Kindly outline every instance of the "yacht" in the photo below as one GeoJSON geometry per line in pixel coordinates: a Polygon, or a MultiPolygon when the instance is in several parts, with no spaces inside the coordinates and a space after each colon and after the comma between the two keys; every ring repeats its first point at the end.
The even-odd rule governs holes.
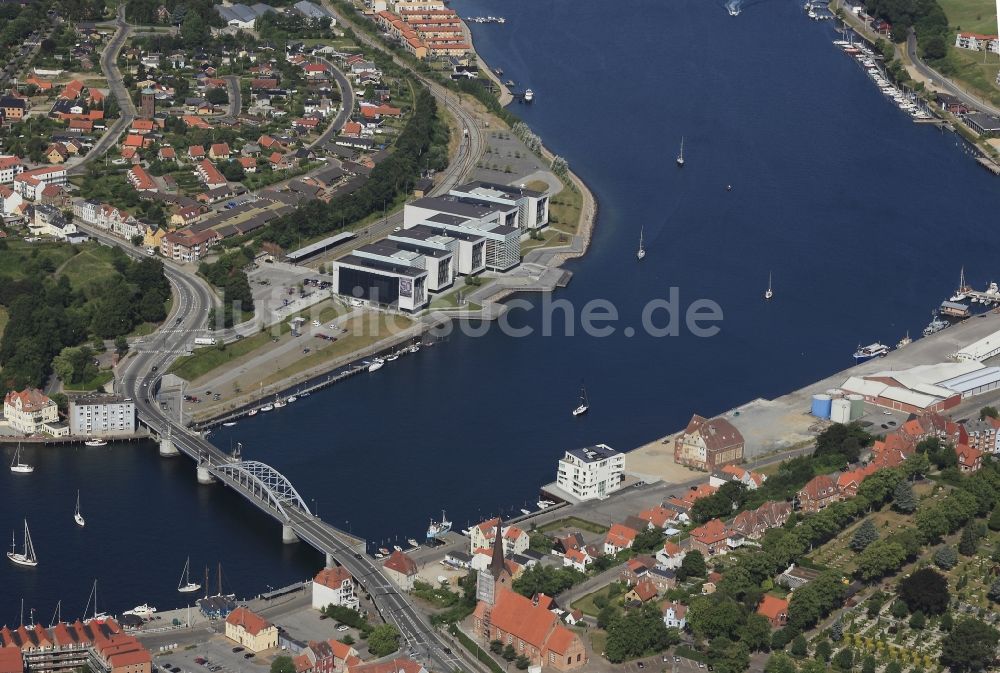
{"type": "Polygon", "coordinates": [[[11,551],[7,553],[9,560],[15,564],[28,567],[34,567],[38,565],[37,559],[30,536],[28,525],[26,519],[24,521],[24,543],[22,552],[16,552],[16,545],[15,536],[12,531],[12,546],[11,551]]]}
{"type": "Polygon", "coordinates": [[[769,280],[768,287],[764,294],[765,300],[769,300],[773,298],[772,279],[770,271],[769,274],[769,280]]]}
{"type": "Polygon", "coordinates": [[[556,503],[553,501],[543,499],[536,502],[537,506],[541,509],[545,509],[554,505],[556,503]]]}
{"type": "Polygon", "coordinates": [[[256,409],[252,409],[246,414],[249,416],[254,416],[258,413],[258,409],[254,408],[256,409]]]}
{"type": "Polygon", "coordinates": [[[575,416],[579,416],[585,414],[589,409],[589,403],[586,392],[585,387],[581,387],[581,396],[580,398],[581,402],[578,407],[575,408],[572,413],[575,416]]]}
{"type": "Polygon", "coordinates": [[[882,357],[889,353],[890,348],[878,342],[875,342],[867,346],[863,347],[859,345],[858,349],[853,356],[858,363],[863,362],[878,357],[882,357]]]}
{"type": "Polygon", "coordinates": [[[122,613],[125,615],[132,615],[147,620],[152,618],[153,614],[157,612],[156,608],[147,604],[143,604],[122,613]]]}
{"type": "Polygon", "coordinates": [[[106,446],[108,442],[106,440],[99,438],[89,438],[85,443],[86,446],[91,447],[97,447],[106,446]]]}
{"type": "Polygon", "coordinates": [[[373,358],[368,366],[368,372],[374,372],[380,369],[384,366],[385,362],[382,358],[377,357],[373,358]]]}
{"type": "Polygon", "coordinates": [[[10,466],[10,472],[17,474],[28,474],[33,473],[34,469],[32,465],[26,463],[22,463],[20,459],[21,448],[20,443],[16,450],[14,458],[10,466]]]}
{"type": "Polygon", "coordinates": [[[685,162],[683,151],[684,145],[684,138],[682,137],[679,154],[676,159],[677,166],[684,166],[685,162]]]}
{"type": "Polygon", "coordinates": [[[641,227],[640,232],[640,237],[639,246],[636,255],[637,259],[641,260],[645,257],[646,253],[644,248],[643,239],[643,230],[641,227]]]}
{"type": "Polygon", "coordinates": [[[259,408],[260,413],[261,412],[269,412],[273,410],[274,406],[270,404],[267,404],[259,408]]]}
{"type": "Polygon", "coordinates": [[[896,348],[897,350],[903,347],[912,343],[912,339],[909,336],[908,331],[905,336],[897,343],[896,348]]]}
{"type": "Polygon", "coordinates": [[[534,95],[532,89],[526,89],[523,97],[525,102],[530,104],[533,100],[534,95]]]}
{"type": "Polygon", "coordinates": [[[452,528],[452,521],[447,520],[445,511],[442,509],[442,518],[440,522],[436,522],[432,519],[426,532],[426,540],[431,541],[449,532],[452,528]]]}
{"type": "Polygon", "coordinates": [[[81,527],[85,527],[85,522],[84,518],[81,513],[80,502],[80,494],[78,489],[74,519],[76,524],[81,527]]]}
{"type": "Polygon", "coordinates": [[[182,593],[190,593],[200,589],[202,585],[191,581],[189,572],[190,570],[190,558],[188,557],[180,578],[177,590],[182,593]]]}
{"type": "Polygon", "coordinates": [[[407,541],[411,546],[411,547],[415,548],[419,547],[419,543],[414,539],[412,538],[408,538],[407,541]]]}

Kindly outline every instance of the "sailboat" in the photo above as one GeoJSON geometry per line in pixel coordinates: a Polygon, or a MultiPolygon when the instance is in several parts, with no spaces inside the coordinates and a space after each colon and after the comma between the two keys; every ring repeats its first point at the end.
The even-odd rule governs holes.
{"type": "Polygon", "coordinates": [[[636,255],[637,259],[641,260],[645,257],[646,253],[643,243],[643,230],[641,227],[640,232],[640,237],[639,246],[636,255]]]}
{"type": "Polygon", "coordinates": [[[16,552],[16,543],[14,534],[12,531],[12,550],[6,554],[12,563],[18,565],[32,567],[36,567],[38,563],[30,536],[28,525],[26,519],[24,521],[24,547],[21,553],[16,552]]]}
{"type": "Polygon", "coordinates": [[[896,348],[899,349],[903,347],[912,343],[912,339],[909,336],[908,330],[904,337],[897,343],[896,348]]]}
{"type": "Polygon", "coordinates": [[[679,154],[676,160],[677,165],[683,167],[685,163],[683,152],[684,144],[684,138],[682,137],[679,154]]]}
{"type": "Polygon", "coordinates": [[[21,447],[19,443],[13,460],[10,466],[10,472],[18,474],[29,474],[34,471],[34,467],[31,465],[26,463],[22,463],[20,459],[21,447]]]}
{"type": "Polygon", "coordinates": [[[197,591],[201,588],[200,584],[191,581],[189,572],[190,570],[190,557],[188,557],[185,564],[178,586],[178,592],[185,593],[189,593],[197,591]]]}
{"type": "Polygon", "coordinates": [[[771,272],[769,272],[769,280],[768,287],[764,294],[765,300],[770,300],[773,296],[772,283],[771,272]]]}
{"type": "Polygon", "coordinates": [[[81,513],[80,504],[80,494],[79,489],[77,495],[76,507],[74,516],[74,520],[77,525],[81,527],[85,527],[85,522],[84,518],[81,513]]]}
{"type": "Polygon", "coordinates": [[[585,387],[582,386],[581,389],[580,405],[574,409],[572,413],[575,417],[586,413],[589,409],[589,403],[585,387]]]}

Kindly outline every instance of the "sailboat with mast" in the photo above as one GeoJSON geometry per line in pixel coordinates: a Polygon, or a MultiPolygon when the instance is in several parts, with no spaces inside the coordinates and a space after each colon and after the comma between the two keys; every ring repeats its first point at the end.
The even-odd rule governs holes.
{"type": "Polygon", "coordinates": [[[955,302],[960,302],[968,298],[968,293],[972,291],[971,287],[967,285],[964,274],[964,265],[960,271],[960,279],[958,288],[955,293],[950,297],[950,301],[955,302]]]}
{"type": "Polygon", "coordinates": [[[640,237],[639,246],[637,251],[636,256],[638,260],[642,260],[645,256],[646,252],[644,248],[643,235],[643,229],[641,226],[640,231],[640,237]]]}
{"type": "Polygon", "coordinates": [[[81,527],[85,527],[85,522],[84,518],[81,513],[80,502],[80,493],[78,489],[74,519],[76,524],[81,527]]]}
{"type": "Polygon", "coordinates": [[[684,154],[684,139],[682,135],[679,154],[677,157],[676,162],[679,167],[683,167],[685,163],[684,154]]]}
{"type": "Polygon", "coordinates": [[[21,462],[21,445],[18,444],[13,461],[10,466],[10,472],[17,474],[28,474],[33,473],[34,467],[29,464],[21,462]]]}
{"type": "Polygon", "coordinates": [[[15,535],[12,531],[12,546],[11,551],[6,554],[13,564],[29,567],[34,567],[38,565],[36,554],[31,540],[30,533],[26,518],[24,521],[24,543],[22,552],[16,552],[16,544],[15,535]]]}
{"type": "Polygon", "coordinates": [[[589,409],[589,402],[586,391],[585,386],[581,386],[581,391],[580,404],[573,410],[572,414],[575,416],[579,416],[585,414],[589,409]]]}
{"type": "Polygon", "coordinates": [[[189,593],[197,591],[201,588],[200,584],[191,581],[190,576],[190,557],[188,557],[181,575],[178,586],[178,592],[185,593],[189,593]]]}
{"type": "Polygon", "coordinates": [[[772,275],[769,270],[769,280],[767,289],[764,294],[765,300],[769,300],[773,298],[772,279],[772,275]]]}

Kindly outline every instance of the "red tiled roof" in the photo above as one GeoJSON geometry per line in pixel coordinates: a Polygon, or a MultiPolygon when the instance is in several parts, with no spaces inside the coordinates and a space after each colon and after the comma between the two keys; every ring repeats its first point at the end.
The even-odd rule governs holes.
{"type": "Polygon", "coordinates": [[[417,574],[418,571],[416,563],[411,558],[401,551],[394,551],[384,563],[384,567],[408,576],[417,574]]]}
{"type": "Polygon", "coordinates": [[[724,540],[728,537],[728,531],[724,522],[719,519],[712,519],[703,525],[691,531],[691,537],[706,545],[716,544],[724,540]]]}
{"type": "Polygon", "coordinates": [[[271,627],[270,623],[262,617],[251,611],[247,608],[241,606],[229,614],[226,619],[226,623],[236,626],[242,626],[246,632],[256,635],[271,627]]]}
{"type": "Polygon", "coordinates": [[[333,568],[323,569],[314,577],[314,582],[332,589],[340,589],[344,581],[353,579],[351,573],[342,567],[338,566],[333,568]]]}

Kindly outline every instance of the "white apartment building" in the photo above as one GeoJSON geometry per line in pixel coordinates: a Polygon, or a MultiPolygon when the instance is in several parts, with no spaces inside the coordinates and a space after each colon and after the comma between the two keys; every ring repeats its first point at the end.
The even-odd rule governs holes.
{"type": "Polygon", "coordinates": [[[621,487],[624,477],[624,455],[604,444],[599,444],[588,448],[568,450],[563,458],[558,462],[557,486],[580,500],[603,498],[621,487]]]}
{"type": "Polygon", "coordinates": [[[0,184],[11,184],[16,176],[23,172],[25,168],[20,158],[12,155],[4,155],[0,157],[0,184]]]}
{"type": "Polygon", "coordinates": [[[968,50],[983,51],[988,51],[994,53],[1000,53],[1000,42],[997,35],[987,35],[965,32],[961,32],[956,35],[955,47],[968,50]]]}
{"type": "Polygon", "coordinates": [[[465,197],[509,206],[514,205],[518,211],[518,227],[522,233],[526,233],[530,230],[542,228],[548,224],[549,208],[549,199],[546,193],[530,190],[523,187],[517,187],[481,181],[473,181],[453,188],[449,193],[454,196],[465,197]]]}
{"type": "Polygon", "coordinates": [[[420,198],[404,206],[404,229],[426,225],[451,233],[476,235],[485,238],[485,268],[503,272],[520,264],[520,251],[519,206],[514,203],[502,203],[449,194],[445,196],[420,198]]]}
{"type": "Polygon", "coordinates": [[[335,567],[322,570],[316,575],[312,583],[312,607],[320,611],[330,605],[342,606],[354,609],[358,607],[359,601],[353,576],[344,567],[335,567]]]}
{"type": "Polygon", "coordinates": [[[72,399],[70,406],[70,433],[75,436],[113,437],[118,436],[129,436],[135,432],[135,405],[131,399],[112,395],[95,395],[72,399]]]}
{"type": "Polygon", "coordinates": [[[12,391],[5,396],[3,409],[4,417],[14,430],[27,435],[43,432],[51,432],[45,425],[58,423],[59,419],[57,404],[38,389],[28,388],[21,392],[12,391]]]}

